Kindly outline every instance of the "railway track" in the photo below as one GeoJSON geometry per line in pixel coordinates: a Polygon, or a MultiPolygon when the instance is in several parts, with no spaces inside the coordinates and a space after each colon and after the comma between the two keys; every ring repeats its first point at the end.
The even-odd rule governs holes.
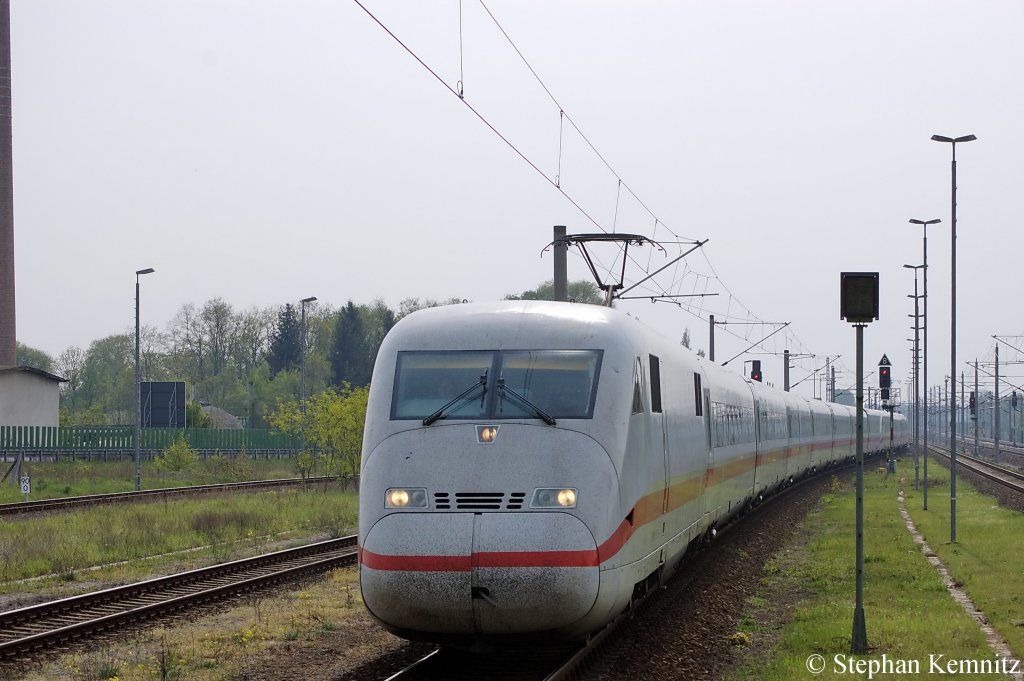
{"type": "MultiPolygon", "coordinates": [[[[1001,440],[999,446],[999,452],[1000,456],[1008,456],[1007,462],[1012,462],[1024,464],[1024,445],[1012,443],[1010,440],[1001,440]]],[[[959,447],[957,452],[964,451],[974,451],[974,438],[972,434],[967,436],[958,438],[959,447]]],[[[979,438],[978,443],[978,452],[987,452],[990,456],[995,450],[995,442],[991,439],[983,438],[979,438]]],[[[942,442],[948,442],[948,437],[940,437],[935,441],[942,442]]]]}
{"type": "MultiPolygon", "coordinates": [[[[1024,447],[1019,446],[1005,441],[1001,441],[999,452],[1000,456],[1009,456],[1008,462],[1011,461],[1017,465],[1024,464],[1024,447]]],[[[994,441],[981,439],[979,442],[979,449],[987,452],[994,453],[995,451],[994,441]]],[[[973,448],[973,441],[969,438],[967,442],[968,449],[973,448]]]]}
{"type": "Polygon", "coordinates": [[[387,681],[474,681],[485,679],[492,681],[550,681],[570,677],[558,675],[562,670],[568,668],[568,664],[574,653],[587,650],[578,646],[550,646],[541,645],[522,650],[511,649],[495,653],[477,654],[446,648],[436,649],[413,664],[387,679],[387,681]]]}
{"type": "MultiPolygon", "coordinates": [[[[957,458],[958,465],[971,471],[987,479],[1020,493],[1024,494],[1024,474],[983,460],[963,453],[958,453],[957,458]]],[[[940,448],[929,445],[929,450],[949,461],[949,449],[940,448]]]]}
{"type": "Polygon", "coordinates": [[[55,646],[99,634],[128,625],[167,617],[203,605],[356,562],[356,535],[345,537],[213,566],[0,613],[0,661],[6,662],[42,651],[50,651],[55,646]]]}
{"type": "Polygon", "coordinates": [[[184,496],[220,492],[250,491],[335,481],[340,479],[334,476],[322,476],[324,477],[298,478],[211,484],[206,485],[111,493],[37,500],[33,501],[0,504],[0,516],[25,514],[60,510],[106,504],[143,501],[176,496],[184,496]]]}

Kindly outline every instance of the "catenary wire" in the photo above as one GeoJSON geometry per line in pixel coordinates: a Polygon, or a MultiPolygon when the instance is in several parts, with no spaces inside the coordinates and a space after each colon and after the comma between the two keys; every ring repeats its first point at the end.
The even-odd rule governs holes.
{"type": "MultiPolygon", "coordinates": [[[[556,189],[593,225],[606,234],[607,229],[576,200],[561,188],[562,131],[560,122],[559,157],[559,173],[553,178],[549,176],[481,113],[466,100],[463,94],[463,82],[460,78],[458,90],[454,89],[430,66],[366,7],[360,0],[353,1],[397,43],[440,83],[468,107],[472,113],[537,173],[556,189]]],[[[620,191],[623,187],[649,215],[655,219],[655,230],[659,224],[678,239],[682,238],[654,213],[621,177],[560,104],[484,1],[479,1],[484,10],[558,109],[560,118],[568,121],[595,155],[616,178],[618,184],[615,214],[616,224],[620,191]]],[[[731,318],[731,307],[734,302],[747,313],[747,318],[759,319],[728,288],[715,269],[706,251],[702,248],[702,254],[713,276],[704,275],[693,270],[685,262],[686,270],[681,278],[675,279],[669,289],[656,282],[650,282],[658,287],[662,295],[668,295],[677,283],[681,286],[691,272],[696,277],[695,287],[702,277],[705,281],[705,291],[712,278],[728,293],[728,304],[725,319],[731,318]]],[[[705,309],[704,298],[700,298],[698,312],[694,312],[691,305],[679,304],[680,308],[701,320],[705,309]]],[[[787,328],[785,335],[799,351],[807,350],[805,345],[787,328]]],[[[460,0],[460,76],[463,76],[462,51],[462,4],[460,0]]],[[[626,257],[645,273],[650,270],[650,257],[646,269],[630,254],[626,253],[626,257]]],[[[725,330],[727,334],[748,342],[749,336],[744,336],[725,330]]],[[[607,270],[609,274],[618,262],[617,256],[607,270]]],[[[604,270],[604,265],[599,258],[595,258],[604,270]]],[[[642,287],[651,290],[646,284],[642,287]]]]}

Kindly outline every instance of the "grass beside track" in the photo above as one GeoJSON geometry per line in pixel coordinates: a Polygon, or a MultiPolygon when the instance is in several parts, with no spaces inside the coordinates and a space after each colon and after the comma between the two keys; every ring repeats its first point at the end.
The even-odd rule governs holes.
{"type": "MultiPolygon", "coordinates": [[[[285,533],[294,540],[304,535],[343,536],[356,527],[357,493],[340,490],[334,485],[317,485],[251,493],[91,507],[72,512],[28,517],[0,524],[0,593],[37,591],[40,584],[9,581],[44,575],[57,575],[56,581],[76,579],[76,570],[125,561],[129,564],[117,568],[116,580],[143,578],[154,566],[137,564],[141,559],[202,547],[206,550],[192,557],[191,561],[223,561],[237,556],[239,548],[258,553],[272,538],[285,533]]],[[[98,573],[93,579],[110,578],[98,573]]]]}
{"type": "MultiPolygon", "coordinates": [[[[732,637],[739,646],[747,646],[733,679],[776,681],[799,679],[935,679],[929,655],[944,655],[939,664],[952,660],[992,660],[994,656],[977,625],[949,595],[939,575],[928,562],[906,528],[897,508],[898,477],[886,477],[870,465],[865,475],[865,618],[870,654],[854,657],[849,655],[855,599],[855,500],[853,476],[845,474],[833,482],[833,493],[824,497],[821,508],[811,512],[788,546],[766,565],[761,593],[750,600],[749,612],[732,637]],[[870,670],[869,664],[886,662],[918,661],[919,672],[910,667],[870,670]],[[808,657],[820,654],[824,669],[815,675],[810,672],[808,657]]],[[[920,522],[920,504],[912,494],[907,503],[915,521],[920,522]]],[[[1012,588],[1023,589],[1019,564],[1012,588]]],[[[972,674],[970,678],[1007,678],[999,675],[972,674]]],[[[930,532],[933,537],[942,519],[933,515],[935,526],[930,532]]],[[[942,497],[937,487],[928,501],[942,497]]],[[[976,500],[960,502],[973,507],[976,500]]]]}
{"type": "MultiPolygon", "coordinates": [[[[134,464],[129,457],[122,461],[92,461],[67,459],[57,462],[25,462],[21,474],[30,476],[32,484],[30,500],[133,491],[134,487],[134,464]]],[[[150,461],[143,461],[141,468],[143,489],[147,489],[299,477],[295,459],[252,459],[242,455],[215,455],[198,461],[186,471],[176,472],[159,471],[150,461]]],[[[9,480],[0,486],[0,503],[21,502],[23,498],[18,485],[9,480]]],[[[0,463],[0,476],[6,473],[11,464],[0,463]]]]}
{"type": "Polygon", "coordinates": [[[975,603],[1016,654],[1024,658],[1024,627],[1016,623],[1024,619],[1024,514],[998,506],[995,500],[978,492],[962,478],[957,479],[957,543],[950,544],[950,519],[949,470],[936,465],[930,472],[929,511],[922,510],[922,493],[908,485],[906,497],[908,510],[922,535],[975,603]]]}
{"type": "Polygon", "coordinates": [[[384,638],[363,607],[358,588],[358,572],[350,569],[336,569],[324,578],[312,581],[300,589],[284,589],[256,594],[208,610],[202,616],[134,634],[126,633],[93,646],[90,650],[65,654],[45,662],[41,668],[21,671],[16,678],[25,681],[159,681],[171,679],[198,681],[236,681],[240,679],[279,679],[334,678],[339,667],[344,668],[348,660],[376,654],[384,638]],[[302,650],[301,660],[325,671],[307,677],[306,670],[275,666],[279,657],[294,661],[298,648],[302,650]]]}

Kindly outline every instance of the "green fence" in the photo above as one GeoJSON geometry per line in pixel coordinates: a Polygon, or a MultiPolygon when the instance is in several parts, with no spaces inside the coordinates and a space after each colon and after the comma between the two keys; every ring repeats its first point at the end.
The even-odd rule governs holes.
{"type": "MultiPolygon", "coordinates": [[[[57,427],[0,426],[0,451],[11,450],[59,450],[74,451],[97,450],[134,450],[133,426],[91,426],[57,427]]],[[[203,450],[300,450],[299,438],[269,430],[247,429],[155,429],[147,428],[142,430],[141,449],[164,449],[183,434],[193,448],[203,450]]]]}

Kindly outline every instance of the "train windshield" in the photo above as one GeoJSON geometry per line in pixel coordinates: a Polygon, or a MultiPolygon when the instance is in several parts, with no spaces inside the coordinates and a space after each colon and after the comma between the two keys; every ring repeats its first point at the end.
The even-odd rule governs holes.
{"type": "MultiPolygon", "coordinates": [[[[601,355],[599,351],[546,351],[508,351],[502,353],[498,376],[506,385],[538,408],[555,418],[591,418],[601,355]]],[[[498,392],[495,418],[529,418],[534,415],[527,405],[503,398],[498,392]]]]}
{"type": "Polygon", "coordinates": [[[442,419],[527,419],[536,417],[535,407],[554,418],[592,418],[602,354],[601,350],[515,350],[500,351],[400,352],[396,369],[391,418],[396,419],[425,419],[443,409],[442,419]],[[480,386],[455,403],[448,404],[476,385],[480,386]],[[527,402],[508,398],[509,391],[522,396],[527,402]],[[510,390],[499,390],[499,381],[510,390]]]}
{"type": "MultiPolygon", "coordinates": [[[[480,384],[481,377],[489,373],[494,363],[494,352],[399,352],[392,410],[392,419],[424,419],[447,405],[474,385],[480,384]]],[[[485,417],[488,393],[482,387],[445,409],[444,418],[480,418],[485,417]]]]}

